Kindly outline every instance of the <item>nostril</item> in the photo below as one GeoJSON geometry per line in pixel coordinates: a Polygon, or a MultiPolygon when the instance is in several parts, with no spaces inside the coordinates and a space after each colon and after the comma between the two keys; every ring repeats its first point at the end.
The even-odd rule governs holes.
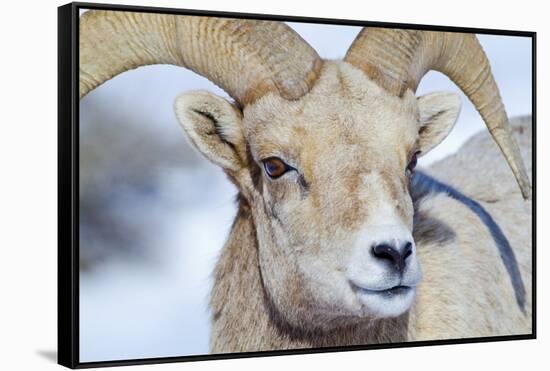
{"type": "Polygon", "coordinates": [[[404,248],[403,253],[403,260],[406,260],[411,254],[412,256],[412,244],[411,242],[407,242],[404,248]]]}

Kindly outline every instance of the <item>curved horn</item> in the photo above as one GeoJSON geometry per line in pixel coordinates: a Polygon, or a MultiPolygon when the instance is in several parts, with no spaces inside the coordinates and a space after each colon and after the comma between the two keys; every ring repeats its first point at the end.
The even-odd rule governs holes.
{"type": "Polygon", "coordinates": [[[80,17],[80,94],[81,98],[100,84],[125,71],[145,65],[158,64],[170,64],[185,67],[207,78],[218,85],[243,106],[251,103],[268,92],[273,91],[288,99],[297,99],[309,91],[316,79],[321,66],[321,61],[317,54],[300,36],[284,23],[267,21],[229,19],[197,16],[183,16],[147,13],[112,11],[88,11],[80,17]]]}
{"type": "Polygon", "coordinates": [[[474,34],[426,31],[373,28],[365,28],[359,34],[346,54],[345,61],[361,69],[379,85],[394,95],[402,96],[408,88],[415,92],[422,77],[430,70],[436,70],[448,76],[469,98],[483,118],[491,135],[500,148],[514,175],[525,199],[530,197],[531,188],[528,176],[516,142],[513,136],[499,91],[491,71],[486,55],[474,34]]]}

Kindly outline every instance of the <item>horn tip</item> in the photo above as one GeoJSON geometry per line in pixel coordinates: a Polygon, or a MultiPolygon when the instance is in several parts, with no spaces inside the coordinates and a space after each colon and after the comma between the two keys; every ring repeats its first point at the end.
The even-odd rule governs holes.
{"type": "Polygon", "coordinates": [[[532,200],[532,188],[529,182],[527,181],[520,186],[522,195],[524,200],[527,201],[532,200]]]}
{"type": "Polygon", "coordinates": [[[519,187],[523,198],[526,202],[532,199],[532,186],[529,178],[526,173],[524,169],[523,170],[516,178],[519,187]]]}

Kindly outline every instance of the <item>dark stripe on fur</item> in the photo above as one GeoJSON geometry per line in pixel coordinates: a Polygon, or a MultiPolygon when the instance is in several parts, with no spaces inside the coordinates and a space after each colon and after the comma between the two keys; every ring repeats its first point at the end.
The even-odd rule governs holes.
{"type": "Polygon", "coordinates": [[[411,195],[414,202],[430,194],[443,193],[467,206],[471,211],[475,213],[488,228],[497,247],[504,265],[510,277],[515,294],[517,302],[521,310],[525,313],[525,297],[526,293],[524,284],[519,270],[519,266],[513,250],[508,240],[499,226],[488,212],[477,202],[461,193],[461,192],[449,185],[445,184],[426,174],[417,171],[413,176],[411,182],[411,195]]]}

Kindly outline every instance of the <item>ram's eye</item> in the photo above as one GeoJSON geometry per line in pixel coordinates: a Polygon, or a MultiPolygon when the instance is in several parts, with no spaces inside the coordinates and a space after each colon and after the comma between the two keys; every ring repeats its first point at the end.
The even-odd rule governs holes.
{"type": "Polygon", "coordinates": [[[278,157],[271,157],[264,160],[263,161],[265,173],[271,178],[274,179],[278,178],[283,175],[290,170],[294,169],[278,157]]]}
{"type": "Polygon", "coordinates": [[[417,157],[419,153],[420,155],[420,151],[416,151],[412,156],[407,166],[406,170],[407,174],[412,174],[417,164],[417,157]]]}

